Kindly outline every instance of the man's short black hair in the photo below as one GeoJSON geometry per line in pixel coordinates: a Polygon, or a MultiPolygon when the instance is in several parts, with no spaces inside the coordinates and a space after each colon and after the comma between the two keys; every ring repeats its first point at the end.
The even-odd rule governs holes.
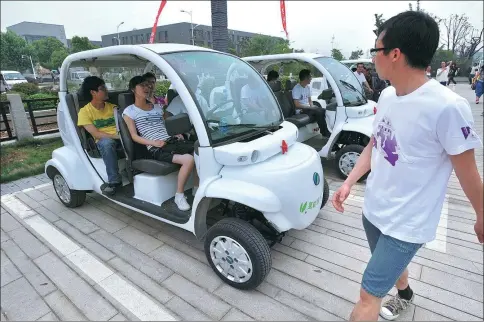
{"type": "Polygon", "coordinates": [[[105,85],[105,81],[102,79],[96,76],[89,76],[85,78],[81,87],[81,93],[83,94],[84,98],[85,99],[91,101],[93,98],[90,91],[98,91],[100,86],[105,85]]]}
{"type": "Polygon", "coordinates": [[[134,90],[136,86],[142,83],[146,80],[146,78],[142,76],[134,76],[134,77],[130,79],[129,84],[129,88],[130,90],[134,90]]]}
{"type": "Polygon", "coordinates": [[[383,38],[381,39],[384,47],[388,49],[384,51],[387,55],[392,49],[399,48],[402,53],[406,56],[407,64],[414,68],[424,69],[430,64],[439,44],[439,26],[433,18],[424,12],[418,11],[405,11],[391,18],[383,23],[378,30],[378,35],[384,32],[383,38]]]}
{"type": "Polygon", "coordinates": [[[311,74],[310,70],[308,69],[302,69],[299,74],[299,77],[300,81],[303,81],[307,79],[311,74]]]}
{"type": "Polygon", "coordinates": [[[156,81],[156,77],[155,74],[151,72],[148,72],[143,75],[141,76],[145,79],[154,78],[156,81]]]}
{"type": "Polygon", "coordinates": [[[277,80],[279,77],[279,73],[277,71],[273,70],[269,71],[269,72],[267,76],[267,81],[269,82],[275,80],[277,80]]]}

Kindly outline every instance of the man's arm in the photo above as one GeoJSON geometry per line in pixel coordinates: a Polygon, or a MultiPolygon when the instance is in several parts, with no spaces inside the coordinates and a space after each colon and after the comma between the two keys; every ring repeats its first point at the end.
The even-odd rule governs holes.
{"type": "Polygon", "coordinates": [[[117,134],[111,135],[113,134],[108,134],[104,132],[100,131],[92,124],[86,124],[88,125],[83,125],[84,129],[90,133],[94,138],[98,140],[104,138],[117,139],[119,138],[117,134]]]}
{"type": "Polygon", "coordinates": [[[477,215],[475,229],[479,242],[484,243],[484,235],[483,204],[483,184],[478,171],[476,164],[474,149],[471,149],[457,155],[449,155],[451,161],[455,172],[461,186],[464,192],[469,200],[477,215]]]}

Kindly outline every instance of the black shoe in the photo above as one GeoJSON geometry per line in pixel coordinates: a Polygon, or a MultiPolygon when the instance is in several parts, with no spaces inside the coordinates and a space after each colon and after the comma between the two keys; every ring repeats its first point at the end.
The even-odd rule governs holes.
{"type": "Polygon", "coordinates": [[[106,183],[101,186],[101,188],[102,192],[108,195],[113,195],[116,193],[116,189],[120,187],[122,187],[122,183],[106,183]]]}

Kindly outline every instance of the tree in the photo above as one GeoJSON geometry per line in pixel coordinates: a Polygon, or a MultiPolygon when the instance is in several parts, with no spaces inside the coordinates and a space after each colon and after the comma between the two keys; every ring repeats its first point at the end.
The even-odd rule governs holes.
{"type": "Polygon", "coordinates": [[[293,51],[289,46],[289,41],[285,39],[281,38],[268,36],[264,35],[257,35],[249,40],[244,48],[242,48],[241,53],[243,57],[248,56],[253,56],[275,54],[290,53],[293,51]]]}
{"type": "Polygon", "coordinates": [[[53,37],[47,37],[33,42],[32,45],[36,52],[39,61],[42,66],[49,69],[53,68],[51,64],[51,56],[55,51],[66,50],[66,49],[63,43],[57,39],[53,37]]]}
{"type": "Polygon", "coordinates": [[[452,14],[446,19],[442,21],[444,25],[444,37],[442,37],[442,43],[446,48],[456,54],[457,49],[461,46],[465,39],[472,29],[472,26],[469,21],[467,16],[464,14],[460,15],[456,14],[452,14]]]}
{"type": "Polygon", "coordinates": [[[83,37],[75,36],[71,39],[71,53],[75,53],[93,49],[100,48],[99,47],[92,44],[91,43],[87,37],[83,37]]]}
{"type": "Polygon", "coordinates": [[[22,71],[26,69],[31,68],[31,65],[30,58],[26,56],[32,56],[32,60],[35,62],[36,59],[34,51],[32,46],[28,45],[26,41],[21,37],[11,31],[2,32],[0,36],[0,65],[2,70],[13,70],[22,71]]]}
{"type": "Polygon", "coordinates": [[[482,46],[483,39],[483,35],[484,29],[478,30],[473,28],[472,32],[467,35],[464,40],[459,47],[458,52],[459,57],[464,58],[469,61],[475,54],[483,49],[483,44],[482,46]]]}
{"type": "Polygon", "coordinates": [[[349,59],[351,60],[355,59],[359,59],[360,57],[364,55],[363,50],[359,49],[355,51],[352,51],[350,56],[349,59]]]}
{"type": "Polygon", "coordinates": [[[340,49],[334,48],[333,50],[332,48],[331,56],[335,59],[339,61],[344,60],[344,57],[340,49]]]}
{"type": "Polygon", "coordinates": [[[375,25],[376,29],[372,31],[375,33],[376,36],[378,33],[378,29],[382,26],[386,19],[382,18],[383,14],[379,14],[375,13],[374,15],[375,19],[375,25]]]}
{"type": "Polygon", "coordinates": [[[49,67],[52,69],[60,69],[61,66],[66,57],[69,55],[68,51],[65,49],[58,49],[52,53],[49,63],[49,67]]]}

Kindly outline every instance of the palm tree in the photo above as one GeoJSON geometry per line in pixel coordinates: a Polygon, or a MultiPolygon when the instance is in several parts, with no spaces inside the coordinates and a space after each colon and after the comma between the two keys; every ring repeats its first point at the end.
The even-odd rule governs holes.
{"type": "Polygon", "coordinates": [[[224,52],[228,52],[228,48],[227,9],[227,0],[212,0],[211,3],[212,25],[213,49],[219,51],[224,52]]]}

